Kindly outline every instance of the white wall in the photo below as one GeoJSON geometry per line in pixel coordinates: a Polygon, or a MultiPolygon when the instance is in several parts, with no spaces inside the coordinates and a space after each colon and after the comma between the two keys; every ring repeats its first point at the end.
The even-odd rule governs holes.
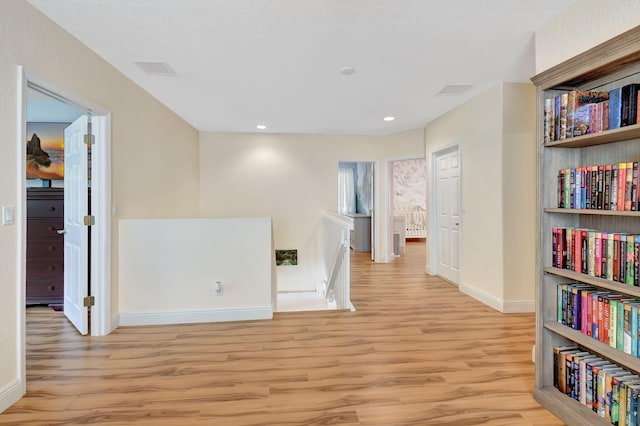
{"type": "MultiPolygon", "coordinates": [[[[19,65],[94,104],[99,105],[112,113],[112,200],[118,207],[118,217],[143,217],[196,215],[198,192],[198,136],[195,130],[67,33],[22,0],[7,0],[0,3],[0,124],[0,205],[16,206],[17,224],[12,226],[0,226],[0,363],[0,412],[22,395],[26,387],[22,351],[24,340],[24,253],[19,251],[19,238],[24,238],[25,198],[23,176],[18,175],[18,160],[27,141],[18,140],[21,124],[18,113],[19,94],[18,69],[19,65]]],[[[118,242],[117,219],[112,217],[112,315],[118,315],[118,242]]]]}
{"type": "Polygon", "coordinates": [[[640,22],[640,0],[580,0],[561,14],[536,31],[535,38],[536,66],[536,73],[539,73],[622,33],[637,26],[640,22]]]}
{"type": "MultiPolygon", "coordinates": [[[[411,133],[421,143],[393,141],[383,136],[351,136],[200,133],[200,199],[202,216],[226,217],[264,216],[273,218],[275,249],[297,249],[299,265],[295,267],[277,268],[279,291],[315,291],[315,283],[324,279],[321,260],[321,214],[323,210],[337,211],[337,174],[339,161],[375,161],[375,210],[383,213],[388,203],[387,152],[392,151],[398,155],[419,156],[423,151],[420,131],[411,133]]],[[[377,261],[389,261],[389,248],[387,239],[379,238],[378,245],[381,254],[377,261]]],[[[386,230],[386,219],[380,216],[379,233],[386,230]]],[[[407,136],[404,141],[416,140],[407,136]]]]}
{"type": "MultiPolygon", "coordinates": [[[[427,155],[427,176],[431,182],[433,153],[448,146],[459,144],[461,148],[462,182],[462,229],[460,290],[501,311],[533,310],[534,290],[534,277],[535,219],[534,211],[535,165],[535,91],[532,84],[503,83],[493,87],[477,97],[428,124],[425,129],[425,143],[427,155]]],[[[430,205],[429,215],[435,214],[430,205]]],[[[428,192],[433,191],[430,181],[428,192]]],[[[436,271],[430,264],[429,271],[436,271]]]]}
{"type": "Polygon", "coordinates": [[[178,218],[172,219],[132,219],[120,221],[120,325],[164,324],[193,322],[270,319],[273,313],[271,296],[276,284],[271,282],[271,270],[276,265],[272,250],[271,222],[269,218],[178,218]],[[221,282],[223,290],[221,297],[215,294],[215,281],[221,282]]]}

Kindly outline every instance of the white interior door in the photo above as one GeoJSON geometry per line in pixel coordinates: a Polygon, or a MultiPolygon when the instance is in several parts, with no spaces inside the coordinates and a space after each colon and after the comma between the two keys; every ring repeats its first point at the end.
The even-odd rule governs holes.
{"type": "Polygon", "coordinates": [[[84,300],[88,293],[88,249],[89,227],[84,224],[84,218],[88,213],[87,146],[84,142],[84,137],[88,132],[88,116],[84,115],[80,117],[64,130],[64,207],[64,312],[67,317],[83,336],[88,333],[88,310],[84,305],[84,300]]]}
{"type": "Polygon", "coordinates": [[[460,167],[459,154],[457,148],[437,155],[436,160],[436,186],[437,232],[438,274],[455,284],[459,284],[460,252],[460,167]]]}

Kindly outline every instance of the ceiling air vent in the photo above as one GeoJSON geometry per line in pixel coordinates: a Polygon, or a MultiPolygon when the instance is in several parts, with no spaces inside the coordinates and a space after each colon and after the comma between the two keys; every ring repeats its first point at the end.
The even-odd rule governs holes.
{"type": "Polygon", "coordinates": [[[143,70],[146,74],[154,76],[176,76],[175,71],[165,62],[141,61],[134,61],[135,64],[143,70]]]}
{"type": "Polygon", "coordinates": [[[466,92],[471,88],[473,87],[473,85],[463,84],[456,84],[454,85],[448,85],[446,86],[438,92],[438,95],[460,95],[466,92]]]}

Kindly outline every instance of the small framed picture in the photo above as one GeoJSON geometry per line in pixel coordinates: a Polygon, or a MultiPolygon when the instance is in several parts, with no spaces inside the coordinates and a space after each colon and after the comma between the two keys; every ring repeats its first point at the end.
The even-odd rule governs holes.
{"type": "Polygon", "coordinates": [[[276,250],[276,266],[294,266],[298,264],[297,251],[296,249],[290,249],[286,250],[276,250]]]}

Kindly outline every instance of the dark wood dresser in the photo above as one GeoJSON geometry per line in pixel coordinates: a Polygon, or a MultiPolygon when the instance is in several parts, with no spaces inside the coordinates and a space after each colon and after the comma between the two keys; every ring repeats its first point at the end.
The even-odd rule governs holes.
{"type": "Polygon", "coordinates": [[[27,188],[27,236],[26,259],[26,301],[27,305],[40,304],[62,304],[64,293],[64,235],[60,235],[55,231],[64,229],[64,193],[62,188],[27,188]]]}

